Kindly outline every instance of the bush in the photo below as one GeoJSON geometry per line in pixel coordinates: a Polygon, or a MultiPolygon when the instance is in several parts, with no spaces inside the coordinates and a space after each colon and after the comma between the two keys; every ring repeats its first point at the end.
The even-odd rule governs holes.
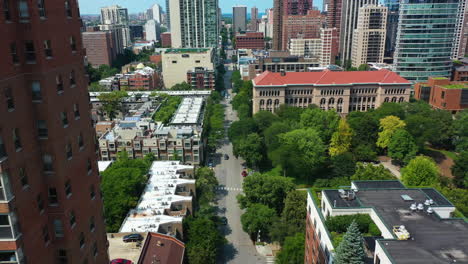
{"type": "Polygon", "coordinates": [[[326,226],[330,232],[342,233],[346,232],[349,225],[354,219],[358,225],[359,231],[364,234],[369,234],[373,236],[377,236],[380,235],[380,231],[372,220],[369,215],[365,214],[356,214],[352,215],[342,215],[338,216],[328,217],[325,223],[326,226]]]}

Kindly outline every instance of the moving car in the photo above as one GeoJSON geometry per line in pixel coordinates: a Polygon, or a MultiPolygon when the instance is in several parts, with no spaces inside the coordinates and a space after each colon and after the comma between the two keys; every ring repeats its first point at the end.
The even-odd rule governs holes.
{"type": "Polygon", "coordinates": [[[110,264],[133,264],[133,262],[129,260],[125,259],[115,259],[111,261],[110,264]]]}
{"type": "Polygon", "coordinates": [[[130,234],[123,237],[123,242],[127,243],[128,242],[136,242],[141,241],[143,240],[143,236],[139,234],[130,234]]]}
{"type": "Polygon", "coordinates": [[[245,177],[248,175],[247,171],[243,170],[241,174],[244,178],[245,177]]]}

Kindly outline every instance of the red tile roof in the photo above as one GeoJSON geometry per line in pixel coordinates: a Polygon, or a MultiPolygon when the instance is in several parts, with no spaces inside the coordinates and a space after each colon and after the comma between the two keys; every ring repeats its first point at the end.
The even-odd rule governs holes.
{"type": "Polygon", "coordinates": [[[392,84],[398,83],[401,84],[411,84],[411,82],[401,77],[397,73],[384,69],[377,71],[354,71],[340,72],[327,70],[320,72],[287,72],[285,76],[281,76],[281,73],[275,73],[267,71],[264,72],[253,80],[254,86],[278,86],[294,84],[324,85],[341,84],[373,83],[392,84]]]}

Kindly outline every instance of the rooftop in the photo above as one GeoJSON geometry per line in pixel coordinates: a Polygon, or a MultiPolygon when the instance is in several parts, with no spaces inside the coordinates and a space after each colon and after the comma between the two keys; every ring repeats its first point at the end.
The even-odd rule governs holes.
{"type": "Polygon", "coordinates": [[[456,84],[444,85],[441,87],[448,89],[468,89],[468,83],[464,83],[462,84],[458,83],[456,84]]]}
{"type": "Polygon", "coordinates": [[[114,161],[98,161],[98,166],[99,172],[102,172],[106,170],[113,162],[114,161]]]}
{"type": "Polygon", "coordinates": [[[156,233],[148,233],[147,237],[144,244],[140,257],[138,261],[139,264],[153,264],[156,257],[156,263],[165,264],[178,264],[182,263],[184,255],[185,247],[184,243],[175,238],[168,236],[156,233]]]}
{"type": "Polygon", "coordinates": [[[255,86],[274,86],[297,85],[335,85],[358,84],[367,84],[371,83],[388,84],[411,84],[411,82],[401,77],[397,73],[384,69],[376,71],[353,71],[343,72],[326,70],[321,72],[288,72],[283,76],[279,73],[275,73],[267,71],[256,77],[253,81],[255,86]]]}
{"type": "Polygon", "coordinates": [[[173,118],[171,124],[178,125],[195,125],[199,123],[201,116],[204,101],[202,97],[185,97],[180,105],[173,118]]]}
{"type": "Polygon", "coordinates": [[[443,214],[447,214],[456,209],[447,199],[434,189],[430,188],[406,188],[397,181],[378,181],[374,183],[368,181],[352,182],[353,189],[355,189],[355,199],[343,199],[339,190],[326,190],[322,192],[330,203],[333,210],[337,209],[342,211],[348,208],[354,210],[358,208],[367,209],[373,209],[391,235],[377,241],[394,263],[468,263],[468,223],[461,219],[448,218],[443,214]],[[412,237],[408,240],[397,240],[392,231],[392,226],[405,226],[412,237]],[[410,206],[415,203],[423,206],[424,210],[411,210],[410,206]],[[428,212],[429,207],[433,209],[433,213],[428,212]]]}
{"type": "Polygon", "coordinates": [[[166,49],[166,51],[164,53],[180,54],[185,53],[205,53],[211,49],[205,48],[180,48],[178,49],[166,49]]]}

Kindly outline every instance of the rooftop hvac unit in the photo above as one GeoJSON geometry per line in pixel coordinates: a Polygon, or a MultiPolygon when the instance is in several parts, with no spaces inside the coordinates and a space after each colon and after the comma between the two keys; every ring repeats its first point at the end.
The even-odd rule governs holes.
{"type": "Polygon", "coordinates": [[[424,205],[421,203],[420,202],[417,206],[417,210],[419,211],[423,211],[424,209],[424,205]]]}
{"type": "Polygon", "coordinates": [[[414,212],[417,210],[417,206],[416,203],[413,203],[412,205],[411,203],[410,210],[414,212]]]}
{"type": "Polygon", "coordinates": [[[410,234],[406,229],[404,225],[399,225],[401,226],[393,226],[393,232],[396,236],[398,240],[408,240],[410,238],[410,234]]]}
{"type": "Polygon", "coordinates": [[[428,207],[427,209],[427,213],[429,214],[433,214],[434,213],[434,209],[432,207],[428,207]]]}

